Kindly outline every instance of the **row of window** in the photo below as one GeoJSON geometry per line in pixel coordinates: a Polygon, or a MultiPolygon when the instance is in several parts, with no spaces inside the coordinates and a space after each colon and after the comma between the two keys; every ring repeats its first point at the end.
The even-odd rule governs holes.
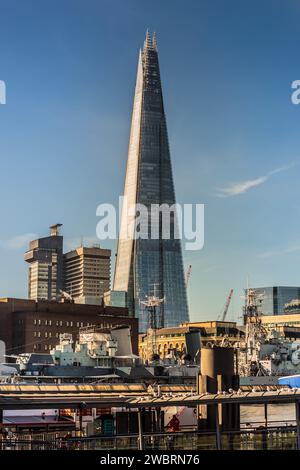
{"type": "Polygon", "coordinates": [[[92,323],[86,322],[82,322],[64,321],[58,320],[54,321],[50,320],[46,320],[43,322],[40,320],[34,319],[33,324],[36,325],[42,325],[42,324],[46,326],[62,326],[71,327],[76,326],[77,328],[85,326],[92,326],[92,323]]]}
{"type": "MultiPolygon", "coordinates": [[[[45,331],[44,333],[44,337],[47,338],[51,338],[52,336],[52,332],[50,331],[45,331]]],[[[34,331],[33,336],[36,337],[41,338],[42,334],[41,331],[34,331]]],[[[101,324],[100,327],[103,328],[113,328],[113,324],[106,324],[108,325],[101,324]]],[[[54,336],[56,337],[54,338],[59,338],[59,332],[56,332],[54,336]]],[[[86,326],[91,326],[91,324],[87,324],[86,326]]]]}
{"type": "MultiPolygon", "coordinates": [[[[34,344],[33,347],[34,351],[41,351],[42,349],[42,345],[40,344],[34,344]]],[[[48,351],[48,350],[50,351],[53,347],[50,343],[50,345],[45,344],[43,347],[44,351],[48,351]]]]}
{"type": "MultiPolygon", "coordinates": [[[[41,333],[40,331],[34,331],[33,336],[36,337],[40,338],[42,334],[41,333]]],[[[51,338],[52,336],[52,332],[45,332],[44,335],[45,338],[51,338]]],[[[59,333],[55,333],[55,338],[59,338],[59,333]]]]}

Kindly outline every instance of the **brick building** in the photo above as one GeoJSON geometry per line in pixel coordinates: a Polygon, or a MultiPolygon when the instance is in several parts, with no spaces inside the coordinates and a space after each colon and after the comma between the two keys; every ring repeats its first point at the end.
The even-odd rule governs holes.
{"type": "Polygon", "coordinates": [[[98,325],[104,328],[110,328],[114,326],[127,325],[131,327],[131,334],[133,353],[138,355],[138,320],[128,316],[128,308],[96,305],[88,305],[65,302],[25,300],[10,298],[0,298],[0,340],[4,341],[6,345],[6,354],[17,354],[27,352],[35,352],[48,353],[50,349],[59,343],[59,333],[72,333],[74,342],[78,337],[79,328],[94,325],[98,325]]]}

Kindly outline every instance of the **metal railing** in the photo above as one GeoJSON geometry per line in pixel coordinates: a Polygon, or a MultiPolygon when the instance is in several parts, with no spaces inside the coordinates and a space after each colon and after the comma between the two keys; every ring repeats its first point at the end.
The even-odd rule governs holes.
{"type": "MultiPolygon", "coordinates": [[[[45,434],[41,435],[21,435],[8,439],[0,439],[0,450],[130,450],[136,450],[139,448],[138,435],[129,435],[105,437],[104,436],[85,438],[75,438],[65,439],[59,436],[59,438],[45,434]]],[[[232,432],[221,432],[221,448],[233,450],[278,450],[297,449],[297,432],[294,426],[288,426],[270,429],[244,430],[232,432]]],[[[145,450],[212,450],[217,449],[216,433],[212,432],[176,432],[174,433],[160,433],[144,434],[143,438],[145,450]]]]}

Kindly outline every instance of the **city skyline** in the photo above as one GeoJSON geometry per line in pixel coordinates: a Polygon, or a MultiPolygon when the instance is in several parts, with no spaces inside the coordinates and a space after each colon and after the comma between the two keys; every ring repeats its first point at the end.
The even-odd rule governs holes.
{"type": "MultiPolygon", "coordinates": [[[[237,1],[229,2],[231,9],[219,2],[212,8],[206,0],[199,5],[191,3],[182,17],[180,2],[174,1],[172,11],[156,2],[150,6],[133,1],[124,6],[119,1],[117,12],[106,2],[91,2],[88,13],[82,1],[66,2],[56,10],[49,2],[43,9],[31,0],[26,6],[18,5],[22,13],[19,18],[8,4],[2,11],[6,20],[0,33],[1,75],[7,86],[6,104],[0,107],[0,133],[3,182],[0,191],[3,224],[0,239],[0,296],[26,297],[27,285],[23,252],[29,240],[45,234],[50,223],[60,220],[64,223],[64,234],[68,249],[79,245],[81,237],[95,243],[96,209],[99,202],[116,203],[123,186],[129,130],[129,121],[134,83],[137,47],[147,28],[157,31],[161,59],[163,63],[162,78],[178,202],[200,202],[205,204],[205,247],[197,253],[184,253],[184,267],[194,265],[188,291],[191,320],[214,318],[220,313],[230,287],[236,290],[229,315],[240,313],[241,299],[248,275],[250,285],[299,285],[297,265],[300,260],[298,190],[300,108],[291,103],[291,83],[300,77],[300,65],[297,61],[298,7],[292,0],[282,7],[276,2],[264,1],[241,7],[237,1]],[[72,25],[67,21],[71,8],[72,25]]],[[[102,242],[101,246],[116,250],[115,242],[102,242]]]]}

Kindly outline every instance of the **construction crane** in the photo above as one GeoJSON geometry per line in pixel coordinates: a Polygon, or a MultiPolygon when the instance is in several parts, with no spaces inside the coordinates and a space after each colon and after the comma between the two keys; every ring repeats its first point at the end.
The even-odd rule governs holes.
{"type": "Polygon", "coordinates": [[[186,288],[188,285],[191,274],[192,270],[192,266],[191,263],[188,267],[187,272],[186,270],[185,282],[186,288]]]}
{"type": "Polygon", "coordinates": [[[223,311],[221,313],[218,318],[219,321],[225,321],[226,316],[228,312],[229,307],[233,293],[233,289],[231,288],[229,292],[229,294],[226,301],[223,311]]]}

